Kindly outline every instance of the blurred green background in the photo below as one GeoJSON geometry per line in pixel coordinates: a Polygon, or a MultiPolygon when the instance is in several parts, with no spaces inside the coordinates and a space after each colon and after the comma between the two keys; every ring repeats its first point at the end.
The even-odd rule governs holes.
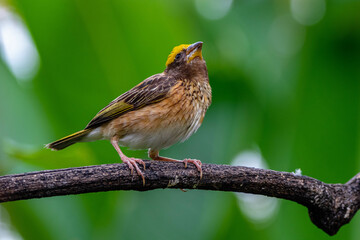
{"type": "MultiPolygon", "coordinates": [[[[350,0],[242,0],[173,0],[134,1],[118,0],[93,1],[77,0],[14,0],[0,1],[0,175],[40,170],[119,162],[118,154],[107,141],[78,144],[58,153],[42,149],[44,144],[84,128],[89,120],[103,107],[116,97],[149,76],[163,71],[167,57],[173,47],[183,43],[204,42],[203,54],[208,66],[210,80],[213,90],[213,102],[199,131],[187,141],[162,151],[162,155],[180,159],[187,157],[196,158],[208,163],[252,165],[290,172],[300,168],[304,174],[329,183],[345,183],[359,171],[360,145],[360,20],[359,15],[360,1],[350,0]]],[[[311,223],[306,208],[293,202],[249,195],[204,191],[157,190],[148,192],[108,192],[30,200],[2,204],[0,210],[0,239],[275,239],[326,239],[331,238],[311,223]]],[[[360,218],[359,214],[332,239],[360,239],[360,218]]],[[[146,151],[123,150],[130,156],[147,158],[146,151]]]]}

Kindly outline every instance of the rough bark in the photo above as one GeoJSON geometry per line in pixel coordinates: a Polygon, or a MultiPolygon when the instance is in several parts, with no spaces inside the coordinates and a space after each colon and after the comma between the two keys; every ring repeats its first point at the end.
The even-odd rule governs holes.
{"type": "Polygon", "coordinates": [[[241,192],[258,194],[290,200],[306,206],[313,223],[328,234],[333,235],[337,233],[341,226],[349,222],[360,207],[360,174],[357,175],[346,184],[327,184],[309,177],[296,175],[292,173],[244,167],[208,164],[203,164],[203,177],[200,181],[199,173],[192,164],[185,170],[183,163],[173,163],[154,161],[146,161],[146,167],[144,171],[146,182],[144,186],[140,177],[130,172],[126,164],[112,164],[53,170],[25,173],[0,177],[0,202],[4,202],[45,197],[93,192],[117,190],[129,190],[144,191],[162,188],[198,189],[207,190],[241,192]]]}

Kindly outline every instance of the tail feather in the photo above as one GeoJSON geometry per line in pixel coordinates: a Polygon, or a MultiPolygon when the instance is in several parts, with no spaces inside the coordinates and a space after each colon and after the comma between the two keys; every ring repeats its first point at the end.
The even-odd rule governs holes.
{"type": "Polygon", "coordinates": [[[71,145],[80,141],[84,137],[92,130],[89,129],[85,129],[65,137],[53,142],[46,145],[45,147],[54,150],[60,150],[65,148],[71,145]]]}

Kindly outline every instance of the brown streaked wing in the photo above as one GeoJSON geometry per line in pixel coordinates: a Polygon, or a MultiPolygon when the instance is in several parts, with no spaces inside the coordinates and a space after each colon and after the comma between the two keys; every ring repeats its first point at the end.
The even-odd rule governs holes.
{"type": "Polygon", "coordinates": [[[88,124],[85,129],[95,128],[130,111],[133,111],[152,104],[160,101],[167,97],[167,95],[173,86],[177,83],[176,79],[170,76],[167,76],[162,73],[151,76],[133,88],[121,95],[100,111],[98,113],[88,124]]]}

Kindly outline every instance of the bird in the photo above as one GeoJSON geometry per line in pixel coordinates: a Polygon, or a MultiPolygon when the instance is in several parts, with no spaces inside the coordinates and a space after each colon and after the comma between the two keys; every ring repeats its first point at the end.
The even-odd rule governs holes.
{"type": "Polygon", "coordinates": [[[133,149],[148,149],[149,158],[160,161],[183,162],[186,168],[188,163],[194,163],[202,179],[202,164],[200,160],[186,158],[185,160],[180,160],[159,156],[159,151],[176,143],[185,141],[198,130],[212,101],[212,90],[209,82],[207,66],[202,54],[203,42],[196,42],[192,44],[182,44],[173,48],[166,61],[166,67],[163,72],[150,76],[128,91],[118,97],[97,113],[84,129],[46,145],[45,147],[54,150],[60,150],[79,142],[87,142],[99,140],[109,140],[119,155],[122,161],[128,165],[133,175],[134,168],[145,186],[145,177],[138,164],[145,166],[144,160],[128,157],[121,151],[119,145],[133,149]]]}

